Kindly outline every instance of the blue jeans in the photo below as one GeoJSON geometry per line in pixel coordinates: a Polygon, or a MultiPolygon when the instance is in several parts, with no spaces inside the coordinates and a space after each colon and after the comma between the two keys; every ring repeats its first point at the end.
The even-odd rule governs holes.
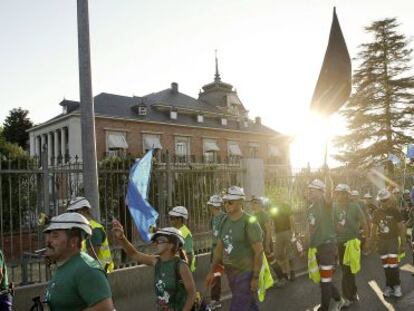
{"type": "Polygon", "coordinates": [[[252,278],[253,272],[238,272],[234,271],[226,270],[226,273],[228,278],[229,284],[232,294],[231,306],[229,311],[259,311],[257,293],[253,293],[250,289],[250,283],[252,278]]]}
{"type": "Polygon", "coordinates": [[[0,311],[12,311],[12,304],[13,298],[11,294],[5,294],[0,296],[0,311]]]}

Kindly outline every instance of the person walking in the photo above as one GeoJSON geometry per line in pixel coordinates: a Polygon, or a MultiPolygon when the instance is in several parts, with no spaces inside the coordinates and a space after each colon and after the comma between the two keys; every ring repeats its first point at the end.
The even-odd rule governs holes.
{"type": "Polygon", "coordinates": [[[184,239],[184,244],[183,248],[186,253],[190,267],[190,270],[194,273],[196,269],[196,265],[193,244],[193,238],[190,229],[186,226],[185,222],[188,221],[188,210],[183,206],[175,206],[168,214],[171,225],[180,231],[184,239]]]}
{"type": "Polygon", "coordinates": [[[397,200],[386,188],[378,192],[377,199],[380,203],[380,208],[375,211],[373,218],[373,225],[372,230],[374,241],[376,242],[378,251],[383,265],[386,281],[386,285],[383,291],[383,295],[386,297],[394,296],[398,298],[403,295],[399,273],[399,261],[398,256],[401,250],[405,249],[406,242],[405,235],[405,228],[401,214],[397,206],[397,200]]]}
{"type": "Polygon", "coordinates": [[[229,283],[229,285],[232,295],[230,311],[258,311],[258,284],[260,271],[262,267],[263,255],[263,235],[260,226],[254,217],[244,212],[243,207],[243,202],[245,199],[245,194],[243,189],[237,186],[230,186],[223,197],[224,205],[227,216],[223,218],[220,228],[217,244],[214,253],[212,265],[206,279],[206,285],[210,286],[214,280],[214,273],[219,265],[223,264],[229,283]]]}
{"type": "Polygon", "coordinates": [[[48,227],[44,230],[46,243],[46,251],[45,255],[49,262],[56,264],[57,269],[48,283],[45,295],[45,300],[48,306],[51,311],[80,311],[86,309],[92,311],[114,311],[111,289],[104,271],[97,261],[87,254],[81,251],[81,245],[83,240],[92,234],[92,230],[88,221],[85,217],[78,213],[71,213],[66,213],[53,217],[49,223],[48,227]]]}
{"type": "MultiPolygon", "coordinates": [[[[220,195],[212,195],[207,203],[207,205],[210,209],[212,216],[211,220],[210,225],[212,232],[211,262],[212,262],[215,247],[216,247],[219,234],[220,225],[225,215],[223,211],[223,201],[220,195]]],[[[221,307],[221,302],[220,304],[221,296],[221,282],[222,272],[224,271],[224,267],[220,265],[214,273],[214,280],[211,286],[211,294],[210,309],[215,310],[221,307]]]]}
{"type": "Polygon", "coordinates": [[[173,227],[168,227],[159,229],[153,234],[151,241],[156,245],[156,253],[152,255],[140,252],[129,242],[125,236],[123,227],[119,221],[115,220],[112,223],[112,231],[115,238],[129,257],[139,263],[154,267],[154,285],[156,297],[156,305],[158,311],[190,311],[194,304],[196,296],[196,290],[194,280],[191,272],[188,266],[186,255],[182,248],[184,243],[184,240],[180,231],[173,227]]]}
{"type": "Polygon", "coordinates": [[[348,307],[352,304],[359,301],[355,277],[356,273],[360,271],[361,249],[361,241],[358,239],[360,228],[364,228],[362,236],[369,238],[369,227],[364,214],[357,202],[351,200],[352,193],[350,187],[345,184],[338,184],[335,189],[334,218],[334,223],[336,231],[339,259],[342,272],[342,294],[345,300],[344,306],[348,307]]]}
{"type": "Polygon", "coordinates": [[[67,212],[75,212],[79,213],[85,217],[89,222],[92,229],[92,233],[91,237],[87,239],[82,242],[82,251],[86,252],[98,261],[107,273],[113,272],[114,268],[114,262],[113,262],[107,235],[103,226],[95,220],[93,218],[91,212],[91,206],[89,202],[86,198],[82,197],[77,197],[71,201],[67,209],[67,212]]]}
{"type": "Polygon", "coordinates": [[[331,192],[331,188],[327,190],[325,185],[321,180],[315,179],[308,186],[308,194],[310,205],[307,212],[307,216],[309,228],[310,240],[310,246],[308,254],[308,258],[310,277],[316,282],[320,282],[321,296],[321,304],[318,311],[339,310],[344,306],[345,301],[340,295],[336,287],[332,282],[338,255],[336,235],[333,219],[331,192]],[[311,264],[316,263],[316,271],[311,264]],[[333,300],[331,309],[331,300],[333,300]]]}

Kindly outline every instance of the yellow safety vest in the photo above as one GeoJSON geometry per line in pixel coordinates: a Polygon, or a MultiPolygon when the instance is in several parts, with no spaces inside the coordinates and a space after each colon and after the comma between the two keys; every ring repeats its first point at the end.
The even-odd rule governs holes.
{"type": "MultiPolygon", "coordinates": [[[[184,225],[179,229],[184,239],[185,240],[188,236],[192,237],[191,231],[189,229],[186,225],[184,225]]],[[[194,272],[196,270],[195,255],[193,251],[193,255],[192,262],[190,264],[190,268],[191,272],[194,272]]]]}
{"type": "Polygon", "coordinates": [[[265,299],[266,290],[270,288],[274,285],[274,282],[267,259],[265,254],[263,254],[263,261],[259,276],[258,285],[258,298],[260,302],[263,302],[265,299]]]}
{"type": "Polygon", "coordinates": [[[309,278],[315,282],[315,283],[319,283],[321,279],[320,276],[319,268],[316,256],[317,250],[316,248],[309,248],[308,253],[308,268],[309,278]]]}
{"type": "Polygon", "coordinates": [[[345,244],[345,250],[343,260],[343,264],[349,266],[352,273],[353,274],[355,274],[359,272],[361,267],[361,247],[360,249],[361,241],[358,239],[354,239],[347,241],[345,244]]]}
{"type": "MultiPolygon", "coordinates": [[[[98,259],[102,266],[106,271],[108,273],[112,272],[114,269],[114,262],[113,262],[110,249],[107,236],[105,236],[105,239],[99,249],[99,251],[97,255],[98,259]]],[[[105,230],[103,226],[94,220],[90,220],[89,222],[92,228],[92,230],[98,228],[102,229],[105,233],[105,230]]],[[[82,243],[82,251],[87,252],[87,242],[85,239],[82,243]]]]}

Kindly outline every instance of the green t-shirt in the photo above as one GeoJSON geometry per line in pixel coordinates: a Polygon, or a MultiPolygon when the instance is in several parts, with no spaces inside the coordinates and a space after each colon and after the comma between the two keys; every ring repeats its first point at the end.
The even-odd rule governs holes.
{"type": "Polygon", "coordinates": [[[90,239],[91,242],[93,246],[101,246],[105,240],[106,239],[106,235],[103,229],[101,228],[94,228],[92,231],[92,235],[90,239]]]}
{"type": "Polygon", "coordinates": [[[354,203],[350,203],[346,206],[342,206],[335,202],[333,210],[334,224],[336,229],[337,239],[340,242],[346,242],[350,240],[354,239],[358,237],[361,224],[365,219],[363,212],[358,204],[354,203]]]}
{"type": "Polygon", "coordinates": [[[215,216],[212,217],[211,221],[212,239],[212,249],[214,249],[217,244],[218,237],[219,235],[220,225],[224,216],[227,215],[223,212],[221,212],[215,216]]]}
{"type": "Polygon", "coordinates": [[[96,304],[105,299],[112,297],[110,286],[104,272],[97,261],[85,253],[81,252],[71,258],[65,263],[58,267],[52,278],[49,282],[46,291],[45,297],[51,311],[72,311],[83,310],[96,304]]]}
{"type": "Polygon", "coordinates": [[[252,271],[254,255],[251,244],[263,241],[262,232],[258,221],[250,221],[252,216],[243,212],[243,215],[237,220],[231,220],[228,216],[224,218],[220,228],[219,239],[224,243],[223,259],[223,263],[226,267],[240,271],[252,271]]]}
{"type": "Polygon", "coordinates": [[[1,268],[3,273],[3,277],[0,283],[0,290],[3,290],[8,289],[8,276],[7,267],[4,256],[3,252],[0,249],[0,268],[1,268]]]}
{"type": "Polygon", "coordinates": [[[158,310],[167,311],[181,311],[186,303],[187,293],[179,274],[179,266],[185,263],[177,257],[168,261],[164,261],[159,260],[155,266],[154,282],[155,292],[156,293],[158,310]]]}
{"type": "Polygon", "coordinates": [[[336,237],[335,228],[333,223],[332,206],[326,206],[324,199],[318,202],[312,203],[308,209],[307,217],[309,226],[310,236],[310,247],[317,247],[325,243],[332,242],[336,242],[336,237]]]}

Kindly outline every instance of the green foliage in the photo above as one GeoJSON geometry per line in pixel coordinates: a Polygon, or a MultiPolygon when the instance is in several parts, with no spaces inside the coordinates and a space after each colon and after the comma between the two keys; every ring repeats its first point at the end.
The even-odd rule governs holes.
{"type": "Polygon", "coordinates": [[[341,152],[335,158],[353,168],[370,166],[386,160],[389,153],[400,155],[404,145],[413,141],[410,131],[413,125],[414,95],[413,97],[414,77],[409,74],[412,49],[408,48],[408,42],[403,34],[398,32],[398,21],[393,18],[373,22],[370,26],[366,27],[366,31],[372,35],[372,41],[360,45],[360,50],[356,59],[359,63],[358,69],[354,72],[353,81],[354,91],[348,103],[342,113],[347,120],[348,134],[337,138],[335,143],[341,152]]]}
{"type": "Polygon", "coordinates": [[[29,135],[27,132],[33,125],[32,121],[28,118],[29,110],[23,110],[20,106],[19,108],[15,108],[11,110],[9,114],[6,118],[3,124],[3,135],[6,141],[16,144],[26,150],[28,146],[29,135]]]}

